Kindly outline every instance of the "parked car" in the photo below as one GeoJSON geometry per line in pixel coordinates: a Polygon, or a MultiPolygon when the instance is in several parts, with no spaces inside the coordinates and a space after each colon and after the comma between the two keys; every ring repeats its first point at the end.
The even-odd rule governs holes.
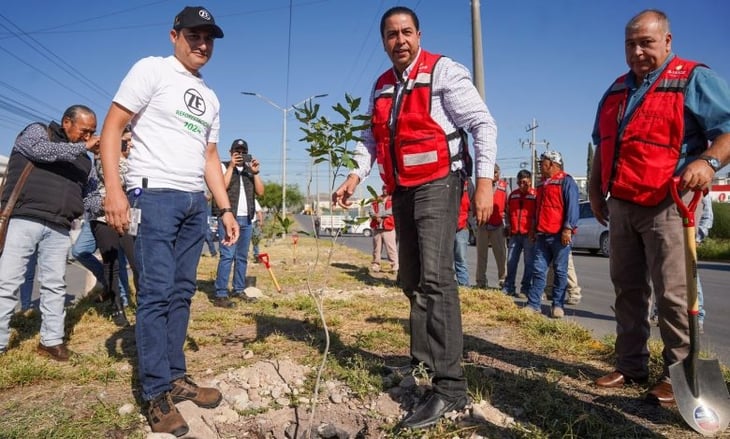
{"type": "Polygon", "coordinates": [[[352,234],[361,235],[367,237],[372,236],[372,231],[370,227],[370,217],[365,217],[363,218],[358,218],[353,221],[357,222],[347,226],[347,233],[352,234]]]}
{"type": "Polygon", "coordinates": [[[594,216],[588,201],[584,201],[579,203],[579,217],[577,229],[577,233],[573,237],[573,249],[584,249],[594,254],[599,253],[604,256],[609,257],[609,234],[608,227],[599,223],[594,216]]]}

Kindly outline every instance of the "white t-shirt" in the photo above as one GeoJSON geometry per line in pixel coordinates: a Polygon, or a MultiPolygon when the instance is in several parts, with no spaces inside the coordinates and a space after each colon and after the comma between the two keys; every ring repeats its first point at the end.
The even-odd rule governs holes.
{"type": "MultiPolygon", "coordinates": [[[[238,177],[239,183],[239,200],[238,200],[236,216],[248,216],[248,210],[247,201],[244,188],[242,179],[238,177]]],[[[221,162],[222,171],[224,175],[228,167],[221,162]]],[[[239,173],[243,171],[243,167],[237,166],[236,168],[239,173]]],[[[236,178],[235,174],[232,178],[236,178]]]]}
{"type": "Polygon", "coordinates": [[[127,176],[127,189],[142,187],[142,179],[147,176],[149,188],[166,188],[190,192],[205,191],[204,173],[206,148],[208,143],[217,143],[220,129],[219,110],[220,106],[217,96],[204,82],[202,78],[194,76],[173,56],[167,57],[149,57],[139,60],[131,69],[122,82],[113,101],[135,114],[131,122],[134,145],[129,157],[129,166],[127,176]]]}

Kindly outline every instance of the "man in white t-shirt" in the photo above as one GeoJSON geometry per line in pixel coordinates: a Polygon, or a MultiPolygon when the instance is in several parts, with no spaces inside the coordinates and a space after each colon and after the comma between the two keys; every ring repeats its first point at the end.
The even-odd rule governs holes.
{"type": "Polygon", "coordinates": [[[170,36],[174,49],[174,56],[142,58],[131,68],[117,91],[104,123],[101,144],[102,164],[107,183],[107,193],[104,204],[107,222],[121,234],[128,231],[135,235],[135,255],[139,276],[138,305],[135,330],[141,398],[149,402],[147,415],[152,431],[182,436],[188,432],[188,425],[174,404],[186,400],[206,408],[216,407],[223,397],[218,389],[198,387],[186,374],[186,362],[183,350],[190,314],[190,304],[196,289],[196,272],[207,224],[206,182],[222,213],[221,244],[230,246],[238,240],[239,229],[227,198],[217,147],[219,132],[219,102],[216,95],[203,81],[200,70],[212,56],[215,39],[224,37],[209,11],[202,7],[185,7],[175,18],[170,36]],[[119,142],[123,128],[130,123],[135,147],[129,155],[126,196],[121,187],[118,167],[120,151],[119,142]]]}
{"type": "MultiPolygon", "coordinates": [[[[255,196],[262,196],[264,192],[264,185],[259,175],[260,169],[260,163],[249,154],[248,145],[243,139],[235,139],[232,144],[230,150],[231,158],[230,162],[221,164],[230,205],[236,217],[240,232],[240,237],[236,244],[229,247],[221,247],[216,276],[214,306],[226,308],[233,308],[236,304],[229,299],[228,286],[232,266],[234,271],[233,282],[233,296],[239,298],[245,298],[244,290],[246,286],[247,260],[253,228],[253,221],[255,217],[255,196]]],[[[218,216],[220,221],[220,209],[214,207],[213,214],[218,216]]],[[[219,223],[219,237],[221,233],[221,227],[219,223]]]]}

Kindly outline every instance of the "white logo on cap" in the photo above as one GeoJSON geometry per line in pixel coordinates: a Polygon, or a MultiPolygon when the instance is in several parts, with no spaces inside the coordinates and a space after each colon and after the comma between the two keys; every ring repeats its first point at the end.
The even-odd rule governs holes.
{"type": "Polygon", "coordinates": [[[211,17],[211,16],[207,10],[203,9],[201,9],[198,13],[201,18],[207,21],[210,21],[211,17]]]}

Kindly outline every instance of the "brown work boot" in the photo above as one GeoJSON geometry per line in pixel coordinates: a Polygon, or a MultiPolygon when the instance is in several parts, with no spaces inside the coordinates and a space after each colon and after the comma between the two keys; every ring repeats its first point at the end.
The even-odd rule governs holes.
{"type": "Polygon", "coordinates": [[[37,353],[39,354],[60,362],[64,362],[68,361],[73,353],[69,350],[64,343],[59,344],[54,346],[45,346],[39,343],[37,347],[37,353]]]}
{"type": "Polygon", "coordinates": [[[158,433],[169,433],[179,437],[188,433],[189,428],[186,422],[174,404],[172,400],[170,392],[165,392],[150,401],[147,413],[149,423],[153,432],[158,433]]]}
{"type": "Polygon", "coordinates": [[[191,380],[189,376],[186,375],[171,382],[172,387],[170,393],[174,404],[188,400],[203,408],[214,408],[218,406],[223,398],[221,392],[217,389],[209,387],[200,387],[191,380]]]}

